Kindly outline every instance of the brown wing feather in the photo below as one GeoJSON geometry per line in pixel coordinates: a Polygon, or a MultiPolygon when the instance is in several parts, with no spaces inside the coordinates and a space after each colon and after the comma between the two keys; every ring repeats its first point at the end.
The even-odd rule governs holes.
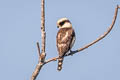
{"type": "Polygon", "coordinates": [[[57,47],[59,54],[60,57],[62,57],[69,51],[71,47],[70,46],[72,42],[73,38],[73,36],[75,36],[74,30],[71,28],[63,28],[59,30],[57,36],[57,47]]]}

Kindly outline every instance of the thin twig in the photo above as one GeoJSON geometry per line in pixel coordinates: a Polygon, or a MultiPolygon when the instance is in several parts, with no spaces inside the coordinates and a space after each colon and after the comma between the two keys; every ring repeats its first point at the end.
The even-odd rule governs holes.
{"type": "Polygon", "coordinates": [[[40,59],[40,49],[39,42],[37,42],[37,45],[39,57],[40,59]]]}
{"type": "Polygon", "coordinates": [[[57,57],[51,58],[45,61],[44,64],[48,63],[52,61],[55,61],[60,58],[59,57],[58,55],[57,57]]]}
{"type": "Polygon", "coordinates": [[[104,33],[104,34],[97,38],[97,39],[86,45],[84,47],[74,51],[73,52],[68,54],[69,55],[79,52],[91,46],[97,42],[101,40],[106,36],[107,36],[108,32],[109,34],[112,29],[115,23],[117,16],[119,7],[118,4],[115,10],[114,16],[112,22],[112,23],[109,28],[108,26],[108,30],[105,32],[104,33]]]}

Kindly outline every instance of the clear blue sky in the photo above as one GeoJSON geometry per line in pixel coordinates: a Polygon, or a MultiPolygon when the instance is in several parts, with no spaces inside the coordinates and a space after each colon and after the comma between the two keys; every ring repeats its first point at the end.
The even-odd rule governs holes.
{"type": "MultiPolygon", "coordinates": [[[[41,16],[40,7],[40,0],[0,0],[0,80],[29,80],[36,65],[38,61],[38,55],[37,51],[36,44],[37,41],[41,42],[40,27],[40,14],[41,16]]],[[[72,23],[76,33],[76,41],[74,46],[72,50],[75,50],[94,40],[99,36],[105,32],[111,23],[114,14],[114,10],[117,4],[119,4],[120,6],[120,0],[46,0],[46,24],[47,42],[46,51],[47,55],[47,59],[58,55],[56,48],[56,34],[58,30],[56,26],[56,23],[59,18],[65,17],[69,18],[72,23]]],[[[43,67],[38,77],[37,76],[37,80],[120,80],[120,36],[119,38],[120,32],[120,9],[119,12],[117,20],[113,29],[108,36],[96,44],[89,48],[72,56],[65,58],[62,71],[60,72],[57,71],[57,62],[53,62],[49,63],[43,67]]]]}

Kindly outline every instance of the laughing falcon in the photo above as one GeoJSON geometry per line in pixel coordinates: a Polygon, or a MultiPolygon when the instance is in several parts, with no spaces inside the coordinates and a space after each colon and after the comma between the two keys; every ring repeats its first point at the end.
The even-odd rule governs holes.
{"type": "Polygon", "coordinates": [[[67,52],[71,51],[71,49],[75,41],[75,33],[73,27],[72,29],[72,25],[70,21],[66,18],[62,18],[57,21],[57,26],[59,29],[58,34],[57,32],[56,40],[57,44],[55,45],[57,45],[57,49],[59,54],[58,64],[58,68],[56,68],[60,71],[62,68],[63,60],[66,53],[67,55],[67,52]]]}

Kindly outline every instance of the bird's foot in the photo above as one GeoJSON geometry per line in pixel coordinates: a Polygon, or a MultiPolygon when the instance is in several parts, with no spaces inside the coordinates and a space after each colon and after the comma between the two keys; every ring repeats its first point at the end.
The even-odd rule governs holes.
{"type": "Polygon", "coordinates": [[[72,55],[73,51],[71,49],[70,52],[71,56],[73,56],[73,53],[72,55]]]}

